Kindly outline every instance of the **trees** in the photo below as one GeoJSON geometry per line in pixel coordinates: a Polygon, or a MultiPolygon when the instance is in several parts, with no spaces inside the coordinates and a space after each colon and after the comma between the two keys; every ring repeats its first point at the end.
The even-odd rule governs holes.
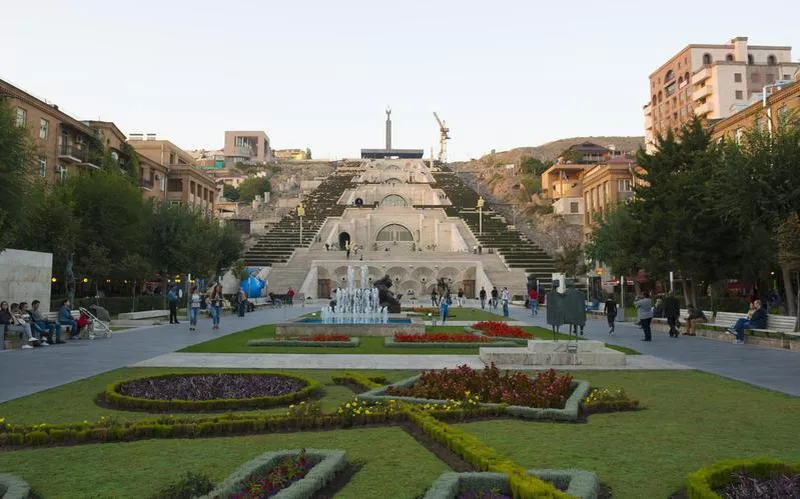
{"type": "Polygon", "coordinates": [[[244,202],[250,202],[257,196],[261,195],[265,192],[271,192],[271,185],[268,179],[261,177],[250,177],[243,181],[239,186],[240,200],[244,202]]]}
{"type": "Polygon", "coordinates": [[[308,147],[307,146],[305,153],[305,159],[310,160],[312,159],[312,153],[310,148],[308,147]]]}
{"type": "Polygon", "coordinates": [[[232,185],[228,184],[223,184],[223,197],[230,201],[234,201],[234,202],[239,200],[240,194],[238,189],[232,185]]]}
{"type": "Polygon", "coordinates": [[[29,142],[27,130],[23,127],[17,126],[16,118],[6,98],[0,96],[0,180],[0,225],[0,252],[13,241],[19,230],[24,226],[27,200],[30,184],[27,174],[28,167],[32,164],[36,151],[29,142]]]}
{"type": "Polygon", "coordinates": [[[616,274],[635,275],[640,269],[645,267],[647,249],[643,244],[644,239],[639,222],[632,216],[628,205],[620,204],[606,212],[605,219],[596,214],[594,228],[585,247],[586,254],[593,260],[603,262],[611,267],[616,274]]]}
{"type": "Polygon", "coordinates": [[[551,166],[552,166],[553,162],[551,161],[544,162],[534,157],[526,157],[521,160],[520,167],[521,173],[526,174],[531,174],[539,176],[551,166]]]}

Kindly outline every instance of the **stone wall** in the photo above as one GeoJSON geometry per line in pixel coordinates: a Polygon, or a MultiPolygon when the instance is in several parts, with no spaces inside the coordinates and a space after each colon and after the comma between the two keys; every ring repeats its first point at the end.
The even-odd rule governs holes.
{"type": "Polygon", "coordinates": [[[41,309],[46,311],[50,310],[51,292],[51,279],[53,275],[52,262],[52,253],[47,253],[8,249],[0,253],[0,300],[11,302],[19,302],[24,301],[29,303],[36,299],[41,301],[41,309]]]}

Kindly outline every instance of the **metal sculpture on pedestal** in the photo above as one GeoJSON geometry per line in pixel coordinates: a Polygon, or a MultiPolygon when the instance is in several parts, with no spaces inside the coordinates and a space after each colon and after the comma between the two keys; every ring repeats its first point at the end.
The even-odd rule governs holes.
{"type": "Polygon", "coordinates": [[[402,298],[402,294],[394,295],[390,290],[393,283],[391,279],[387,274],[381,279],[375,281],[373,285],[378,291],[379,303],[381,307],[387,307],[389,313],[401,313],[401,308],[400,299],[402,298]]]}
{"type": "MultiPolygon", "coordinates": [[[[584,328],[586,323],[586,311],[584,295],[577,289],[570,287],[563,294],[556,291],[550,291],[547,295],[547,323],[552,327],[554,339],[557,341],[557,334],[561,325],[566,324],[570,326],[569,334],[571,340],[573,335],[576,342],[579,334],[583,335],[584,328]]],[[[552,286],[556,287],[558,283],[554,282],[552,286]]]]}

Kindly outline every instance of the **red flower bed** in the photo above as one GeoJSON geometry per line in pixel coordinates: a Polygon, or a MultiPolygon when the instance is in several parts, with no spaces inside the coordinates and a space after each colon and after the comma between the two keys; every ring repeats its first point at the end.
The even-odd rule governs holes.
{"type": "Polygon", "coordinates": [[[301,341],[317,341],[321,342],[336,341],[350,341],[350,337],[346,335],[330,334],[320,334],[311,336],[298,338],[301,341]]]}
{"type": "Polygon", "coordinates": [[[386,394],[429,399],[460,400],[477,396],[480,402],[504,403],[523,406],[542,408],[563,408],[565,403],[571,392],[572,377],[568,375],[558,375],[554,370],[542,371],[532,378],[523,373],[506,371],[503,375],[493,364],[480,371],[476,371],[465,365],[459,366],[453,370],[430,371],[423,373],[417,382],[406,388],[388,388],[386,394]]]}
{"type": "Polygon", "coordinates": [[[434,342],[451,343],[486,343],[491,341],[487,338],[469,334],[461,334],[433,333],[421,335],[412,334],[396,333],[394,337],[395,342],[408,343],[430,343],[434,342]]]}
{"type": "Polygon", "coordinates": [[[474,324],[472,327],[481,331],[487,336],[494,337],[509,337],[527,339],[535,338],[533,334],[525,331],[519,327],[511,326],[504,322],[492,321],[482,321],[474,324]]]}
{"type": "Polygon", "coordinates": [[[305,477],[313,466],[308,460],[303,449],[299,455],[286,457],[280,460],[274,468],[263,473],[248,480],[244,490],[234,495],[232,499],[258,499],[272,497],[295,482],[305,477]]]}

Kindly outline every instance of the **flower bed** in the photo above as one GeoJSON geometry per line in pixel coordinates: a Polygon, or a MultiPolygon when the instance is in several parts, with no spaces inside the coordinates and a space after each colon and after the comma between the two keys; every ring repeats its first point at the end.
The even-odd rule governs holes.
{"type": "Polygon", "coordinates": [[[319,387],[315,381],[295,375],[269,373],[235,372],[215,373],[170,374],[126,380],[114,383],[108,386],[103,395],[103,402],[117,408],[140,410],[169,411],[195,411],[245,409],[269,407],[289,403],[308,396],[319,387]]]}
{"type": "MultiPolygon", "coordinates": [[[[512,497],[511,485],[507,474],[487,472],[475,473],[457,473],[449,472],[441,475],[427,492],[423,499],[503,499],[512,497]]],[[[541,497],[570,497],[582,499],[596,499],[599,489],[599,482],[595,474],[580,470],[534,470],[527,470],[527,476],[535,476],[553,487],[549,491],[543,490],[541,497]]]]}
{"type": "Polygon", "coordinates": [[[333,479],[338,472],[345,468],[347,464],[345,450],[327,450],[301,449],[266,453],[250,461],[239,468],[207,496],[208,499],[250,499],[271,497],[279,493],[281,498],[290,499],[311,497],[333,479]]]}
{"type": "Polygon", "coordinates": [[[582,402],[581,407],[586,414],[631,410],[635,410],[639,408],[639,401],[635,399],[631,399],[622,389],[609,389],[593,388],[582,402]]]}
{"type": "Polygon", "coordinates": [[[541,408],[563,408],[571,391],[572,379],[571,375],[558,375],[554,370],[542,371],[532,378],[523,373],[506,371],[503,375],[498,368],[492,365],[480,371],[473,370],[469,366],[463,365],[453,370],[430,371],[422,374],[413,385],[406,387],[388,387],[386,393],[392,395],[428,399],[459,400],[471,395],[479,397],[480,402],[498,403],[541,408]]]}
{"type": "Polygon", "coordinates": [[[800,487],[800,463],[790,464],[778,460],[765,458],[743,460],[721,461],[690,474],[687,481],[687,489],[688,497],[692,499],[719,499],[723,497],[733,499],[742,499],[752,497],[763,497],[767,498],[776,497],[796,497],[800,487]],[[754,496],[750,492],[754,486],[763,487],[765,492],[767,486],[779,492],[794,490],[795,495],[779,493],[775,495],[764,495],[754,496]],[[788,479],[781,479],[784,475],[788,479]]]}
{"type": "Polygon", "coordinates": [[[509,325],[504,322],[494,321],[481,321],[473,324],[472,328],[481,331],[485,336],[493,337],[527,339],[533,339],[534,335],[526,331],[519,327],[509,325]]]}
{"type": "Polygon", "coordinates": [[[305,337],[290,339],[282,339],[268,338],[249,340],[247,346],[268,346],[291,347],[341,347],[345,348],[352,347],[358,347],[360,344],[360,338],[343,335],[316,335],[318,336],[305,337]]]}
{"type": "Polygon", "coordinates": [[[488,343],[492,341],[488,338],[471,334],[447,333],[430,333],[419,335],[413,334],[395,333],[394,340],[397,343],[488,343]]]}

